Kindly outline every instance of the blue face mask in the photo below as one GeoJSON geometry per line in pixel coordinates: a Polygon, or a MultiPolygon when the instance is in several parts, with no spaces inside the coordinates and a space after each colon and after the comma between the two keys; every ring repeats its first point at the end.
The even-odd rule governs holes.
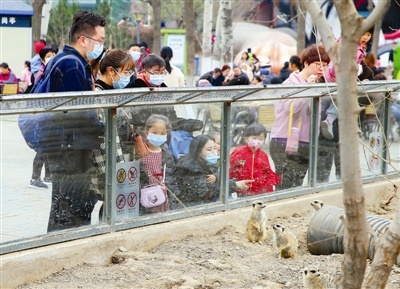
{"type": "Polygon", "coordinates": [[[86,52],[87,58],[90,60],[96,59],[102,54],[103,50],[103,44],[95,44],[92,52],[86,52]]]}
{"type": "Polygon", "coordinates": [[[149,83],[155,86],[160,86],[165,80],[165,75],[150,75],[150,78],[149,83]]]}
{"type": "Polygon", "coordinates": [[[122,76],[122,78],[120,75],[120,79],[117,81],[112,80],[113,86],[116,89],[122,89],[126,87],[129,83],[130,81],[130,77],[126,76],[122,76]]]}
{"type": "Polygon", "coordinates": [[[130,80],[130,76],[121,76],[115,68],[113,68],[115,72],[116,73],[117,73],[120,78],[118,81],[114,81],[114,80],[111,75],[113,86],[116,89],[122,89],[126,87],[129,84],[130,80]]]}
{"type": "Polygon", "coordinates": [[[207,154],[206,156],[206,160],[209,165],[215,165],[217,162],[219,158],[220,157],[216,154],[218,153],[213,153],[211,154],[207,154]]]}
{"type": "Polygon", "coordinates": [[[140,58],[141,54],[140,52],[135,51],[131,51],[130,53],[131,57],[135,60],[135,62],[140,58]]]}
{"type": "Polygon", "coordinates": [[[147,139],[152,146],[158,147],[165,143],[167,140],[167,136],[165,135],[157,135],[150,133],[149,133],[147,137],[147,139]]]}

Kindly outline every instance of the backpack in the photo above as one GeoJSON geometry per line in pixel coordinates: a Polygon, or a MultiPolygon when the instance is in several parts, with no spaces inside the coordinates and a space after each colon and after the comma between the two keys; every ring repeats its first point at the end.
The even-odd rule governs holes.
{"type": "Polygon", "coordinates": [[[183,130],[178,130],[176,131],[170,131],[169,151],[173,154],[174,158],[177,160],[183,155],[185,155],[189,153],[189,151],[190,145],[194,137],[193,134],[187,131],[183,130]]]}
{"type": "Polygon", "coordinates": [[[39,93],[54,92],[53,87],[51,87],[51,77],[52,73],[59,65],[63,60],[70,59],[77,60],[81,67],[82,71],[85,71],[85,67],[82,64],[78,57],[72,54],[67,54],[60,57],[56,60],[54,58],[47,64],[43,73],[36,83],[33,86],[30,92],[33,93],[39,93]]]}
{"type": "Polygon", "coordinates": [[[79,111],[59,112],[52,112],[36,114],[24,114],[19,116],[18,120],[18,124],[22,134],[28,146],[39,153],[46,153],[54,151],[65,150],[99,149],[103,139],[99,136],[104,136],[104,124],[100,122],[96,110],[77,110],[79,111]]]}

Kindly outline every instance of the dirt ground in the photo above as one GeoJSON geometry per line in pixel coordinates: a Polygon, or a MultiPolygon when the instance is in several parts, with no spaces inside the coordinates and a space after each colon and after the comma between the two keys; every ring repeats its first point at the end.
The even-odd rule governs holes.
{"type": "MultiPolygon", "coordinates": [[[[306,233],[310,215],[300,215],[295,213],[291,218],[277,218],[268,220],[269,230],[269,235],[272,236],[272,224],[280,223],[296,234],[299,240],[299,251],[296,259],[278,259],[274,256],[272,248],[272,241],[270,237],[263,245],[248,242],[244,234],[245,230],[244,225],[224,227],[216,235],[205,235],[200,237],[188,236],[183,240],[166,242],[148,251],[128,251],[122,247],[113,255],[117,264],[111,263],[105,266],[84,264],[53,274],[47,278],[36,282],[23,285],[17,288],[157,288],[179,289],[190,288],[248,288],[255,289],[262,288],[275,289],[304,288],[302,284],[302,272],[305,266],[318,266],[321,272],[333,276],[340,272],[342,255],[337,254],[326,256],[318,256],[312,255],[307,251],[306,233]]],[[[388,289],[400,289],[400,268],[395,265],[393,269],[386,287],[388,289]]],[[[368,214],[380,215],[384,218],[390,219],[395,212],[375,207],[368,208],[368,214]]]]}

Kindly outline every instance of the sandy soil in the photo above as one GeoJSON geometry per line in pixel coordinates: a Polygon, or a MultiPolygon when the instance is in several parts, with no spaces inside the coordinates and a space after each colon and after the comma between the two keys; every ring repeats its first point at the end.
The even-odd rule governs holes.
{"type": "MultiPolygon", "coordinates": [[[[244,224],[222,228],[216,235],[205,235],[200,237],[188,236],[184,240],[163,243],[149,251],[128,251],[121,247],[113,256],[115,264],[111,263],[106,266],[84,264],[54,274],[45,279],[36,282],[23,285],[17,288],[164,288],[173,289],[196,288],[250,288],[255,289],[262,288],[275,289],[304,288],[302,284],[302,272],[305,266],[314,265],[318,266],[321,272],[333,276],[340,272],[342,255],[316,256],[310,254],[307,249],[306,238],[307,226],[311,216],[295,214],[290,218],[276,218],[268,221],[269,228],[269,235],[272,236],[271,224],[280,223],[296,234],[299,240],[299,251],[296,259],[278,259],[274,256],[272,248],[272,241],[270,237],[263,245],[248,242],[244,234],[245,228],[244,224]]],[[[400,289],[400,268],[395,265],[393,269],[386,287],[388,289],[400,289]]],[[[368,214],[380,214],[385,218],[390,219],[394,212],[378,208],[368,208],[368,214]]]]}

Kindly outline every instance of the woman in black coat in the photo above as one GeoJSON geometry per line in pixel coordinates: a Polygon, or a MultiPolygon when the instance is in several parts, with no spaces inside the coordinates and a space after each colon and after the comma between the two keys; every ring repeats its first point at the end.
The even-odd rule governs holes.
{"type": "Polygon", "coordinates": [[[177,196],[182,203],[186,206],[202,204],[215,201],[219,196],[219,180],[217,177],[217,168],[214,167],[219,158],[217,152],[216,145],[214,139],[206,135],[199,135],[194,138],[191,143],[188,155],[181,157],[178,161],[175,170],[175,174],[177,182],[178,188],[177,196]]]}

